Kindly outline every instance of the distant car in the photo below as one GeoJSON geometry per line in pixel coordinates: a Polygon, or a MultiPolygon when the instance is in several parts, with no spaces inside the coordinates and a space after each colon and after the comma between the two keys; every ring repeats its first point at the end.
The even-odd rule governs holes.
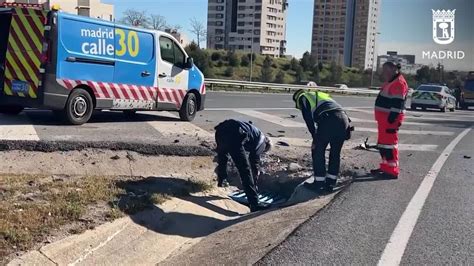
{"type": "Polygon", "coordinates": [[[422,84],[412,94],[411,105],[411,109],[415,110],[418,108],[422,108],[422,110],[426,110],[427,108],[438,109],[445,113],[448,109],[452,112],[454,112],[456,107],[456,98],[451,94],[451,90],[447,87],[442,85],[422,84]]]}
{"type": "Polygon", "coordinates": [[[307,83],[307,86],[310,87],[317,87],[318,86],[316,82],[312,81],[311,81],[307,83]]]}
{"type": "Polygon", "coordinates": [[[336,87],[342,90],[347,90],[348,88],[349,87],[345,84],[335,84],[335,88],[336,87]]]}

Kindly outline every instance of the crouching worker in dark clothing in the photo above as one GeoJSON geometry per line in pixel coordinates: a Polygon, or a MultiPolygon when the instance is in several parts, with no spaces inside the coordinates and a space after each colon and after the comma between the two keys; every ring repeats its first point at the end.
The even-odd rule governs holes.
{"type": "Polygon", "coordinates": [[[250,123],[231,119],[223,122],[215,127],[215,136],[217,147],[217,154],[218,164],[217,168],[218,186],[222,186],[223,182],[227,179],[227,170],[228,154],[231,157],[239,173],[244,191],[245,192],[252,212],[264,209],[268,207],[258,201],[256,182],[259,174],[260,156],[271,149],[271,142],[261,131],[250,123]],[[246,155],[248,151],[249,156],[246,155]]]}
{"type": "Polygon", "coordinates": [[[353,129],[350,125],[350,121],[343,108],[326,93],[315,91],[299,90],[293,96],[297,109],[301,110],[308,129],[313,138],[312,153],[314,177],[315,182],[307,185],[312,189],[319,190],[324,188],[330,192],[333,190],[336,185],[340,169],[340,155],[344,142],[350,138],[350,134],[353,129]],[[330,144],[329,166],[326,172],[325,155],[326,149],[330,144]],[[316,130],[315,123],[318,125],[316,130]]]}

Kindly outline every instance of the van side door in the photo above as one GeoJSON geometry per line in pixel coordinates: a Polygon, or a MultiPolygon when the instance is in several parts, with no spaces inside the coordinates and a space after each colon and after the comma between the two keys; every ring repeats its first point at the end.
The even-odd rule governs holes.
{"type": "Polygon", "coordinates": [[[165,35],[160,35],[159,40],[160,56],[158,64],[158,83],[160,90],[159,101],[166,106],[172,106],[174,108],[179,109],[186,95],[188,88],[189,71],[185,67],[186,60],[187,58],[185,53],[179,45],[171,38],[165,35]]]}
{"type": "Polygon", "coordinates": [[[156,98],[152,92],[155,80],[156,58],[154,34],[147,31],[115,24],[115,62],[114,83],[121,85],[131,85],[126,87],[130,98],[134,100],[151,100],[156,101],[156,98]],[[149,90],[145,93],[141,89],[149,90]],[[147,99],[150,97],[154,99],[147,99]]]}

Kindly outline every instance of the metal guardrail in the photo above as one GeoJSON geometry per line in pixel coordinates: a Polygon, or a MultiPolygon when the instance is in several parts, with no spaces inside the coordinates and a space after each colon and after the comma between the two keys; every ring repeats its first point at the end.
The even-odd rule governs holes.
{"type": "Polygon", "coordinates": [[[367,89],[341,89],[337,87],[317,86],[319,87],[309,87],[305,85],[286,84],[266,83],[257,82],[241,81],[230,80],[216,79],[206,79],[205,81],[207,89],[213,90],[224,87],[229,88],[236,88],[242,91],[254,89],[261,89],[269,92],[273,91],[286,92],[290,93],[300,89],[315,89],[326,92],[333,93],[352,95],[358,95],[373,96],[378,94],[378,91],[371,90],[367,89]]]}

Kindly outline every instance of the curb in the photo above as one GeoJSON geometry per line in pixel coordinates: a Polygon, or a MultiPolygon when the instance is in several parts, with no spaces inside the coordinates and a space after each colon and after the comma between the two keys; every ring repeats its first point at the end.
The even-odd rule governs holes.
{"type": "Polygon", "coordinates": [[[27,151],[48,152],[46,153],[60,151],[64,152],[69,151],[80,151],[86,149],[102,149],[116,151],[130,151],[145,155],[154,155],[177,156],[183,157],[194,156],[210,156],[214,155],[213,151],[206,147],[201,146],[183,145],[150,144],[145,143],[123,142],[101,141],[94,142],[72,141],[49,141],[41,140],[37,141],[21,140],[0,140],[0,151],[7,151],[20,150],[27,151]]]}

